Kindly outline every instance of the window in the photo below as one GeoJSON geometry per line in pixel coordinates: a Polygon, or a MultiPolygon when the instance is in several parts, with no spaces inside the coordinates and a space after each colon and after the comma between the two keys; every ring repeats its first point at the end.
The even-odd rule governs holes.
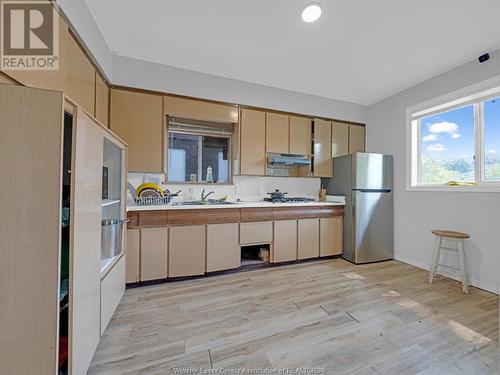
{"type": "Polygon", "coordinates": [[[169,117],[167,134],[168,138],[167,164],[168,168],[168,182],[207,182],[207,173],[210,167],[212,171],[212,181],[216,183],[230,183],[231,148],[232,124],[220,124],[169,117]]]}
{"type": "Polygon", "coordinates": [[[411,187],[447,187],[466,186],[471,187],[500,186],[500,97],[498,93],[492,97],[479,94],[473,99],[455,101],[447,105],[441,105],[417,112],[409,113],[411,125],[410,154],[410,174],[409,178],[411,187]]]}

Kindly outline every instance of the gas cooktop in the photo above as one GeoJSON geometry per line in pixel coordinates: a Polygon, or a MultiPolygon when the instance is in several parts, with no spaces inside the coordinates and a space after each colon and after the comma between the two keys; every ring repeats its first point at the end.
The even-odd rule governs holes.
{"type": "Polygon", "coordinates": [[[264,201],[274,203],[303,203],[312,202],[315,200],[311,198],[299,197],[284,197],[282,198],[264,198],[264,201]]]}

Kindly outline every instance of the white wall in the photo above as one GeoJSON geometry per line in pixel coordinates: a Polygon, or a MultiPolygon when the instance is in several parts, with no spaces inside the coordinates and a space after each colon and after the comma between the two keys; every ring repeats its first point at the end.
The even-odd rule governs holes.
{"type": "MultiPolygon", "coordinates": [[[[422,192],[407,192],[405,185],[405,144],[406,108],[500,75],[500,52],[496,51],[488,62],[480,64],[475,60],[388,98],[369,107],[367,127],[367,149],[372,152],[394,154],[395,258],[426,269],[430,267],[431,256],[434,244],[430,230],[436,228],[446,228],[470,233],[471,238],[467,245],[467,256],[473,285],[495,292],[499,291],[500,240],[498,236],[500,225],[500,193],[422,192]]],[[[451,255],[447,255],[446,263],[455,263],[451,255]]]]}
{"type": "Polygon", "coordinates": [[[365,123],[366,117],[366,106],[328,98],[286,90],[271,87],[212,75],[126,57],[114,55],[113,84],[130,87],[154,90],[164,92],[232,103],[278,110],[355,122],[365,123]]]}

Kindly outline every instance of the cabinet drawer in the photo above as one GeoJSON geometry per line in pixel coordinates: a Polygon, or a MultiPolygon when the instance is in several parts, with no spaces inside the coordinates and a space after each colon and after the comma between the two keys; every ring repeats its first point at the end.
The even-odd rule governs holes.
{"type": "Polygon", "coordinates": [[[240,244],[247,244],[268,243],[272,242],[272,224],[271,220],[266,222],[256,222],[240,223],[240,244]]]}

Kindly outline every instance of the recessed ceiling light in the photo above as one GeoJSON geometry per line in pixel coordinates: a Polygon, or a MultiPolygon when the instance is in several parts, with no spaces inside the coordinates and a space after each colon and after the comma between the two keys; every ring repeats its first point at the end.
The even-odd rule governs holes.
{"type": "Polygon", "coordinates": [[[322,11],[320,3],[314,2],[310,3],[305,6],[302,12],[302,20],[307,23],[310,23],[315,21],[319,19],[321,15],[322,11]]]}

